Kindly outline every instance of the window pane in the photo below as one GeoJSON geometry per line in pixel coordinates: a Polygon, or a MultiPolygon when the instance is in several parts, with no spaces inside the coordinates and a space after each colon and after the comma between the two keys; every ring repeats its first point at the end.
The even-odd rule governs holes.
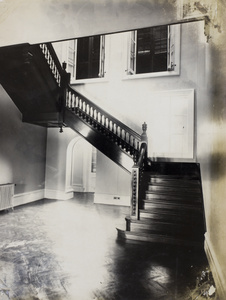
{"type": "Polygon", "coordinates": [[[141,73],[158,72],[167,70],[167,26],[162,26],[158,27],[141,29],[137,31],[137,52],[136,69],[138,74],[141,73]]]}
{"type": "Polygon", "coordinates": [[[100,49],[100,36],[94,36],[96,37],[92,37],[82,38],[78,39],[77,52],[77,67],[76,78],[79,79],[94,78],[98,77],[99,71],[100,49]]]}

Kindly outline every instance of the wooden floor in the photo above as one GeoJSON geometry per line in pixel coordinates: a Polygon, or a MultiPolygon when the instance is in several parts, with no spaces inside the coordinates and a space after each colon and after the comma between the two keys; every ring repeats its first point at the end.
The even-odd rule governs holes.
{"type": "Polygon", "coordinates": [[[117,233],[115,228],[125,226],[124,218],[130,212],[127,207],[110,206],[93,204],[93,194],[76,194],[73,199],[65,201],[42,200],[35,203],[18,207],[12,212],[0,212],[0,299],[43,300],[49,299],[54,300],[169,300],[177,299],[186,300],[192,299],[190,295],[195,286],[197,277],[207,266],[204,252],[180,248],[174,248],[162,245],[144,244],[121,244],[117,239],[117,233]]]}

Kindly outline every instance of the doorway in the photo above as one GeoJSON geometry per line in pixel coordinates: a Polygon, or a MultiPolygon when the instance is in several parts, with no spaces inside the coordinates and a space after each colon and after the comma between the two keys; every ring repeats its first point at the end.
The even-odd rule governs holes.
{"type": "Polygon", "coordinates": [[[96,175],[96,157],[97,153],[95,148],[82,138],[80,137],[75,137],[69,144],[67,150],[67,154],[66,177],[66,192],[90,192],[95,193],[96,175]]]}

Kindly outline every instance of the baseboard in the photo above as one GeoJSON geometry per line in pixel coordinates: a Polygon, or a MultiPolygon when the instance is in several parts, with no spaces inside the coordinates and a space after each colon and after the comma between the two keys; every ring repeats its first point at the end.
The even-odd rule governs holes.
{"type": "Polygon", "coordinates": [[[73,184],[72,187],[73,191],[76,192],[84,192],[84,190],[83,185],[79,184],[73,184]]]}
{"type": "Polygon", "coordinates": [[[14,207],[25,204],[33,202],[44,198],[44,189],[39,189],[41,190],[37,190],[29,192],[23,193],[15,194],[13,198],[13,205],[14,207]]]}
{"type": "Polygon", "coordinates": [[[63,200],[67,200],[73,198],[74,195],[73,192],[66,192],[57,190],[45,189],[45,194],[44,192],[45,198],[50,199],[63,200]]]}
{"type": "Polygon", "coordinates": [[[214,279],[216,286],[216,287],[218,298],[220,300],[226,299],[226,280],[223,275],[222,268],[221,270],[222,266],[219,262],[215,253],[212,245],[208,236],[208,233],[206,233],[205,236],[205,250],[206,254],[214,279]]]}
{"type": "Polygon", "coordinates": [[[102,194],[95,193],[94,196],[94,203],[99,204],[117,205],[122,206],[130,206],[130,197],[128,196],[120,196],[116,195],[102,194]]]}

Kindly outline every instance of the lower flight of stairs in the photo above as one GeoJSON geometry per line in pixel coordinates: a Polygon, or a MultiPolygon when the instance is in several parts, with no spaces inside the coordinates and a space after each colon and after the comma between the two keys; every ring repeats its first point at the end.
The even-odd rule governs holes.
{"type": "Polygon", "coordinates": [[[160,168],[155,167],[157,171],[146,173],[148,183],[145,189],[145,195],[141,202],[138,220],[130,217],[126,217],[126,230],[122,230],[118,229],[118,238],[124,240],[144,241],[148,242],[172,244],[188,246],[203,246],[205,229],[205,223],[202,192],[201,181],[199,167],[196,163],[192,167],[187,164],[177,164],[173,168],[173,163],[165,164],[161,164],[160,168]]]}

